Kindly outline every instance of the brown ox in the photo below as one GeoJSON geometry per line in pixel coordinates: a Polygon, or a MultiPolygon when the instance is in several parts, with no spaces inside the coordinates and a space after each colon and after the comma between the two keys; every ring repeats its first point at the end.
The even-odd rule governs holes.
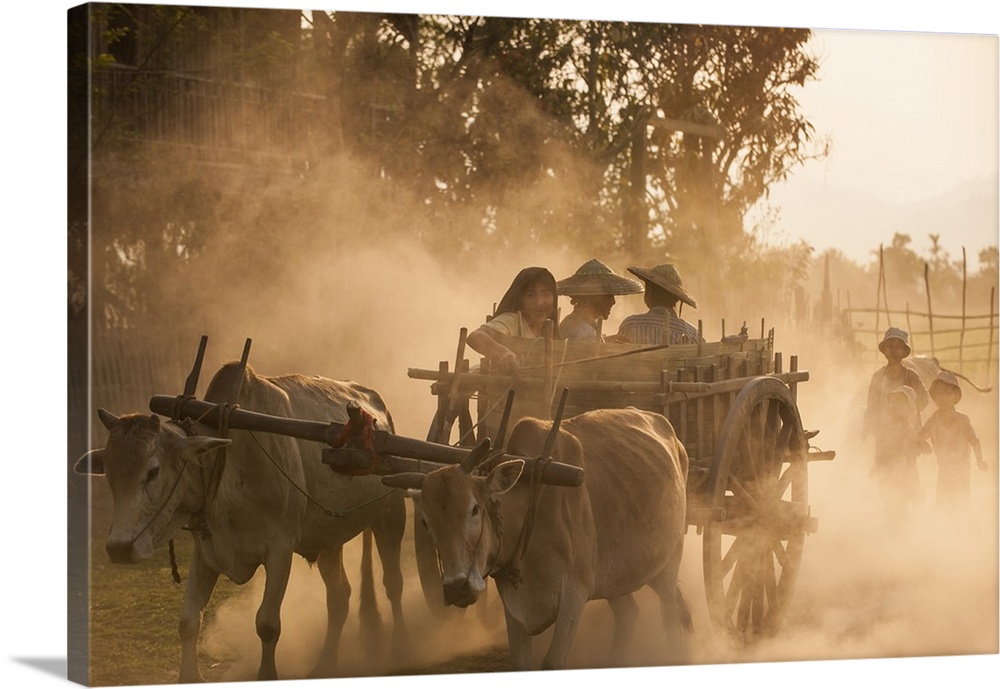
{"type": "MultiPolygon", "coordinates": [[[[105,474],[113,497],[113,521],[105,549],[114,563],[143,561],[186,526],[195,541],[179,626],[181,642],[180,682],[200,681],[196,648],[202,613],[221,573],[239,585],[248,581],[261,565],[266,571],[265,589],[256,617],[256,630],[262,645],[258,679],[276,679],[275,650],[280,632],[280,608],[289,576],[294,551],[317,565],[326,587],[328,622],[326,638],[313,676],[326,676],[335,672],[340,637],[348,612],[351,588],[344,569],[342,546],[370,526],[378,546],[394,620],[393,644],[398,652],[405,641],[401,604],[402,580],[400,552],[405,523],[404,494],[384,487],[377,476],[343,477],[321,462],[321,444],[282,436],[233,430],[231,440],[188,435],[176,424],[136,413],[119,418],[102,409],[99,416],[110,432],[106,448],[89,453],[77,465],[78,472],[105,474]]],[[[374,416],[380,429],[392,431],[391,419],[379,394],[353,383],[296,375],[263,378],[247,367],[238,400],[242,407],[273,415],[320,421],[346,422],[345,403],[357,404],[374,416]]],[[[210,402],[226,398],[219,390],[230,390],[240,367],[227,363],[214,377],[205,396],[210,402]]],[[[377,627],[378,611],[362,592],[362,628],[369,631],[377,627]]]]}
{"type": "MultiPolygon", "coordinates": [[[[486,576],[493,576],[504,606],[512,664],[517,669],[528,669],[531,662],[531,638],[554,624],[552,641],[541,667],[563,668],[586,602],[592,599],[608,599],[615,617],[614,652],[624,650],[638,613],[631,594],[647,584],[659,595],[664,626],[673,635],[679,622],[690,631],[690,614],[677,586],[686,521],[686,480],[689,459],[668,420],[663,415],[633,409],[592,411],[564,421],[550,454],[554,460],[582,467],[586,471],[583,489],[534,484],[524,472],[525,461],[517,459],[503,462],[481,477],[471,467],[486,454],[487,442],[476,449],[462,465],[441,468],[427,474],[383,479],[392,485],[420,485],[423,520],[433,537],[441,559],[445,600],[450,605],[469,606],[484,590],[486,576]]],[[[542,452],[552,423],[524,418],[514,427],[506,453],[533,458],[542,452]]]]}

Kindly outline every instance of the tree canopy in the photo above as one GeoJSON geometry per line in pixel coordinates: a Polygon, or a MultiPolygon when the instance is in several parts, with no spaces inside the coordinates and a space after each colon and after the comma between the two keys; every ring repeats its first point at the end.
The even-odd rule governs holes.
{"type": "Polygon", "coordinates": [[[353,103],[379,109],[379,126],[366,128],[361,108],[351,107],[358,117],[335,117],[342,129],[333,139],[349,143],[350,152],[371,158],[394,183],[410,186],[433,209],[459,204],[471,206],[486,220],[472,244],[559,238],[595,252],[645,257],[650,253],[713,260],[725,251],[738,257],[749,248],[743,228],[744,213],[799,163],[825,152],[825,143],[815,140],[812,126],[799,111],[794,91],[815,78],[818,62],[805,51],[809,30],[537,19],[313,13],[315,29],[330,60],[320,77],[337,81],[341,114],[353,103]],[[550,200],[528,223],[506,224],[503,212],[512,196],[544,196],[550,200]]]}
{"type": "MultiPolygon", "coordinates": [[[[799,29],[546,19],[102,4],[90,6],[91,34],[71,39],[71,186],[94,214],[70,219],[70,312],[83,308],[88,232],[92,240],[92,284],[105,326],[124,327],[154,310],[180,313],[192,279],[213,272],[224,261],[256,267],[245,275],[280,274],[297,248],[404,237],[472,272],[485,256],[536,251],[598,257],[613,264],[674,262],[699,269],[699,287],[731,312],[751,309],[796,313],[805,310],[802,289],[814,260],[810,246],[770,247],[747,221],[747,212],[802,163],[828,151],[797,103],[798,94],[817,78],[818,59],[809,52],[810,31],[799,29]],[[89,156],[96,165],[73,165],[89,156]]],[[[887,251],[887,264],[920,282],[907,235],[899,234],[887,251]]],[[[930,257],[935,269],[953,271],[955,263],[939,252],[930,257]]],[[[984,265],[996,272],[995,247],[984,265]]]]}

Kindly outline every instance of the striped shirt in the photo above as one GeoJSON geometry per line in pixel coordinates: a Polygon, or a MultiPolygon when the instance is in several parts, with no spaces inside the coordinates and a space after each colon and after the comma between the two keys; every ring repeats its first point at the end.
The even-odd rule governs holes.
{"type": "Polygon", "coordinates": [[[618,336],[633,344],[648,345],[658,345],[663,344],[663,332],[665,320],[668,314],[670,318],[669,332],[670,336],[669,344],[676,344],[697,343],[699,339],[697,328],[686,321],[677,316],[673,310],[666,307],[659,306],[652,308],[644,314],[635,314],[628,317],[623,320],[619,329],[618,336]]]}

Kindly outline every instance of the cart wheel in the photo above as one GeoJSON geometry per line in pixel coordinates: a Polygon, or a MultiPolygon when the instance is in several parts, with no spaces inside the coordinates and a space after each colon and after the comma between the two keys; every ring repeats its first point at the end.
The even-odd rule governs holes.
{"type": "Polygon", "coordinates": [[[737,396],[724,422],[708,479],[713,508],[724,510],[722,521],[711,521],[704,528],[703,545],[704,578],[709,611],[716,630],[743,641],[777,632],[795,588],[806,532],[814,530],[807,502],[807,446],[796,404],[788,388],[776,378],[758,377],[746,385],[737,396]]]}

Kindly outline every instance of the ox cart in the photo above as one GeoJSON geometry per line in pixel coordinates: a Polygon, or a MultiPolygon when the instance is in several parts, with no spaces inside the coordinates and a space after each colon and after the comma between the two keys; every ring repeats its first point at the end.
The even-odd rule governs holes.
{"type": "MultiPolygon", "coordinates": [[[[502,343],[517,354],[521,365],[517,380],[491,372],[489,359],[482,359],[474,370],[465,356],[465,331],[461,331],[454,368],[445,360],[435,369],[410,369],[410,378],[431,381],[431,392],[438,400],[427,440],[443,445],[473,446],[483,438],[501,438],[511,417],[561,418],[596,409],[633,407],[662,414],[669,419],[689,456],[687,524],[702,537],[703,579],[712,626],[723,634],[746,641],[778,630],[794,592],[806,536],[819,528],[808,503],[808,467],[811,462],[832,460],[836,453],[809,446],[817,432],[804,429],[797,405],[797,386],[810,378],[792,355],[785,369],[782,353],[774,351],[774,330],[766,332],[762,321],[760,338],[749,337],[746,326],[736,335],[697,344],[646,347],[600,342],[571,342],[547,336],[536,340],[507,339],[502,343]]],[[[433,570],[422,570],[426,594],[440,584],[433,570]]],[[[434,547],[415,533],[417,550],[434,547]]],[[[431,560],[418,554],[419,563],[431,560]]]]}
{"type": "MultiPolygon", "coordinates": [[[[503,442],[507,427],[524,416],[552,419],[553,437],[562,418],[597,409],[634,407],[663,414],[670,420],[689,455],[687,524],[702,536],[705,589],[710,616],[717,631],[746,641],[778,630],[794,591],[806,535],[818,529],[807,500],[807,469],[809,462],[834,459],[834,452],[811,447],[796,404],[797,385],[809,379],[808,371],[799,371],[795,356],[784,371],[782,354],[774,351],[773,331],[763,335],[758,340],[742,334],[711,343],[640,348],[620,344],[567,342],[550,337],[504,343],[518,354],[522,366],[516,379],[492,372],[485,358],[473,369],[465,354],[465,330],[461,331],[454,369],[442,361],[437,369],[410,369],[409,378],[428,381],[438,404],[426,440],[410,439],[370,425],[358,409],[348,408],[349,422],[340,423],[279,417],[239,407],[241,375],[222,402],[198,400],[195,393],[207,339],[203,336],[193,368],[180,395],[155,395],[149,409],[191,429],[223,435],[231,429],[265,432],[322,443],[324,462],[339,473],[389,475],[407,472],[428,472],[442,466],[461,463],[485,439],[493,440],[492,465],[514,458],[524,460],[527,474],[546,484],[579,488],[585,480],[584,470],[546,457],[518,457],[505,453],[503,442]]],[[[420,581],[430,606],[441,605],[441,576],[435,549],[425,531],[413,529],[420,581]]],[[[240,365],[245,367],[251,342],[247,340],[240,365]]]]}

